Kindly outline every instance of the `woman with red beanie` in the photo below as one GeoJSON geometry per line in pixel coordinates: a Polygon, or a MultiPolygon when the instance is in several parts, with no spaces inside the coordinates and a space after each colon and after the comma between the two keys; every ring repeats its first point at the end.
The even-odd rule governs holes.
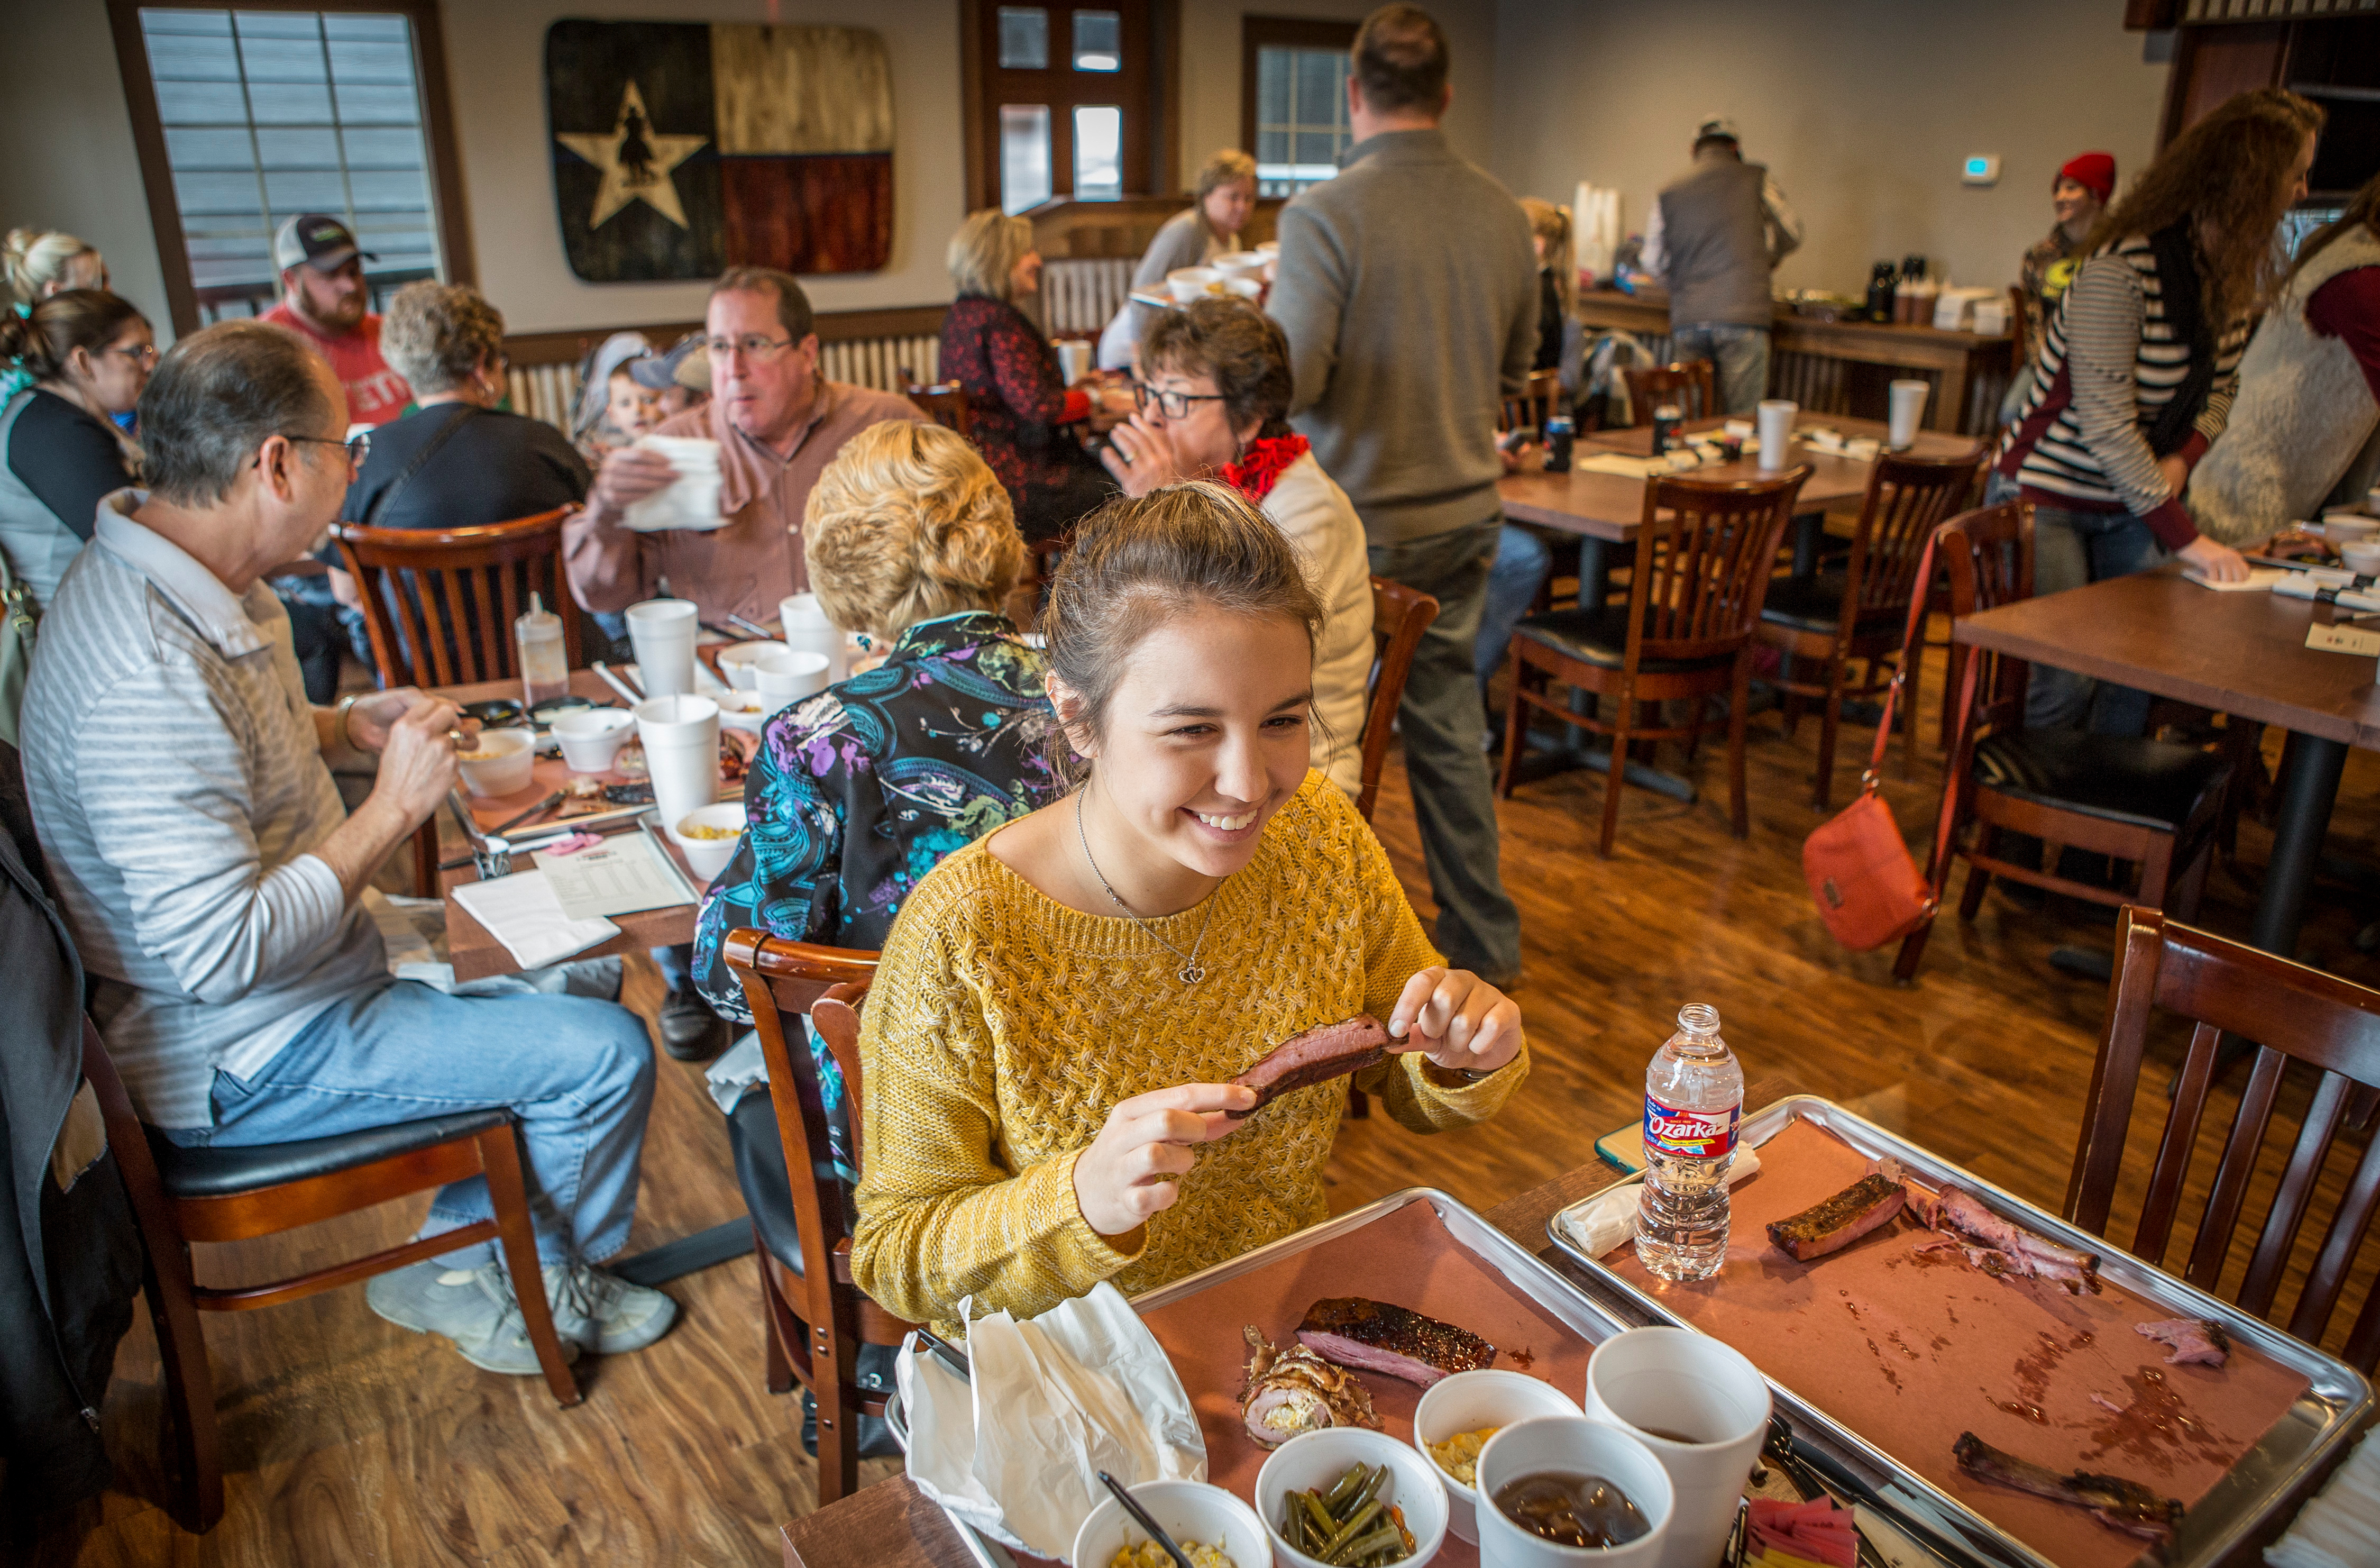
{"type": "Polygon", "coordinates": [[[2082,245],[2113,195],[2117,176],[2114,157],[2106,152],[2087,152],[2075,156],[2059,169],[2052,188],[2056,221],[2048,235],[2023,252],[2020,279],[2024,322],[2024,363],[2029,366],[2037,355],[2046,317],[2066,287],[2085,254],[2082,245]]]}

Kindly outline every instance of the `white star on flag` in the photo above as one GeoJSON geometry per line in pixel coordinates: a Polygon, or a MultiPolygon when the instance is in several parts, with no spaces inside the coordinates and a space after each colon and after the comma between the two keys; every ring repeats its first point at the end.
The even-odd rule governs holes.
{"type": "Polygon", "coordinates": [[[667,221],[685,230],[688,225],[671,172],[707,143],[706,137],[661,134],[654,130],[634,79],[626,84],[616,123],[609,134],[555,134],[558,142],[601,171],[602,176],[589,223],[590,228],[599,227],[632,201],[642,201],[667,221]],[[638,128],[634,140],[643,142],[643,160],[625,160],[622,153],[631,140],[630,124],[632,113],[638,128]]]}

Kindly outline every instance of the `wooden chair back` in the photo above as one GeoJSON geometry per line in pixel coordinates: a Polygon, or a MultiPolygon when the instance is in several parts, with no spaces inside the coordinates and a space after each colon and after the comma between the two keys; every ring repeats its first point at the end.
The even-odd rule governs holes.
{"type": "Polygon", "coordinates": [[[1714,366],[1709,360],[1691,360],[1644,368],[1627,368],[1623,371],[1628,385],[1632,418],[1637,425],[1650,425],[1655,407],[1670,402],[1680,407],[1683,419],[1691,421],[1718,415],[1714,366]]]}
{"type": "Polygon", "coordinates": [[[1361,785],[1356,807],[1367,823],[1372,818],[1394,721],[1420,640],[1439,614],[1439,601],[1421,591],[1376,576],[1371,578],[1376,670],[1362,735],[1361,785]]]}
{"type": "Polygon", "coordinates": [[[1855,528],[1849,559],[1841,635],[1848,640],[1863,618],[1891,611],[1898,624],[1915,590],[1915,575],[1926,543],[1939,525],[1970,498],[1981,454],[1933,460],[1884,452],[1878,456],[1855,528]]]}
{"type": "Polygon", "coordinates": [[[1559,409],[1560,395],[1560,371],[1555,368],[1532,372],[1522,394],[1501,399],[1498,429],[1500,433],[1525,428],[1542,432],[1548,421],[1559,409]]]}
{"type": "Polygon", "coordinates": [[[787,1392],[796,1376],[818,1403],[819,1496],[821,1506],[856,1489],[859,1416],[883,1416],[888,1396],[856,1382],[860,1345],[898,1345],[914,1326],[884,1310],[856,1288],[851,1270],[851,1219],[832,1156],[828,1114],[815,1058],[786,1018],[806,1014],[840,1071],[844,1088],[852,1158],[860,1159],[865,1090],[859,1050],[859,1012],[876,968],[878,954],[789,941],[746,928],[728,933],[723,949],[728,966],[740,981],[759,1036],[800,1243],[802,1269],[798,1275],[779,1264],[764,1242],[759,1246],[771,1391],[787,1392]]]}
{"type": "MultiPolygon", "coordinates": [[[[2016,501],[1969,511],[1944,522],[1937,531],[1937,558],[1949,577],[1951,624],[1988,609],[2029,599],[2033,595],[2034,529],[2031,504],[2016,501]]],[[[2023,661],[1981,648],[1965,648],[1951,711],[1947,781],[1963,781],[1977,737],[1986,728],[2022,724],[2028,667],[2023,661]]]]}
{"type": "Polygon", "coordinates": [[[1625,667],[1633,673],[1645,657],[1688,660],[1732,655],[1746,647],[1757,627],[1779,543],[1800,490],[1813,471],[1805,464],[1770,480],[1712,483],[1660,475],[1647,483],[1632,579],[1625,667]]]}
{"type": "Polygon", "coordinates": [[[566,657],[573,669],[584,664],[579,621],[560,565],[562,529],[575,505],[492,525],[448,529],[388,529],[339,522],[332,527],[348,570],[356,579],[381,685],[431,687],[509,678],[518,672],[513,626],[534,591],[561,620],[566,657]]]}
{"type": "MultiPolygon", "coordinates": [[[[2119,918],[2116,971],[2064,1209],[2070,1222],[2105,1235],[2119,1181],[2152,1016],[2164,1012],[2193,1025],[2129,1251],[2162,1267],[2172,1240],[2226,1031],[2260,1042],[2206,1197],[2194,1219],[2192,1250],[2182,1276],[2192,1285],[2217,1295],[2289,1063],[2302,1063],[2318,1074],[2233,1299],[2247,1312],[2270,1320],[2289,1264],[2352,1102],[2380,1087],[2380,993],[2168,919],[2155,912],[2127,906],[2119,918]]],[[[2301,1341],[2321,1342],[2380,1203],[2380,1140],[2348,1139],[2339,1194],[2285,1328],[2301,1341]]],[[[2380,1290],[2370,1291],[2344,1344],[2343,1358],[2369,1374],[2380,1361],[2380,1290]]]]}
{"type": "Polygon", "coordinates": [[[954,382],[929,384],[916,383],[907,367],[899,371],[905,396],[936,422],[971,441],[971,413],[966,393],[961,384],[954,382]]]}

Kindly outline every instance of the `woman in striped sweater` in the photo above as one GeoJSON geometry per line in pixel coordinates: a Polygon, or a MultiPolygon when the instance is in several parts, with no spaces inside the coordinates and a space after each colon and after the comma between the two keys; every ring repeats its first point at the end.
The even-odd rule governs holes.
{"type": "MultiPolygon", "coordinates": [[[[2225,427],[2252,312],[2265,294],[2278,250],[2272,239],[2286,208],[2302,194],[2323,112],[2303,97],[2264,89],[2228,100],[2171,144],[2107,213],[2088,243],[2090,253],[2047,325],[2033,387],[2001,444],[1993,499],[2020,493],[2036,507],[2035,592],[2045,594],[2143,569],[2177,554],[2194,571],[2224,581],[2245,576],[2240,554],[2198,532],[2180,499],[2192,466],[2225,427]]],[[[2073,673],[2037,668],[2029,686],[2027,724],[2138,735],[2146,725],[2147,693],[2101,686],[2073,673]]]]}

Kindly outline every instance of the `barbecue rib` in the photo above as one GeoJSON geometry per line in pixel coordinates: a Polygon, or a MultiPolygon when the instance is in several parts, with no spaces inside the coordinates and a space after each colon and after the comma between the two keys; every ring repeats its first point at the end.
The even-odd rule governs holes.
{"type": "Polygon", "coordinates": [[[1235,1120],[1245,1118],[1282,1094],[1369,1068],[1386,1059],[1390,1038],[1383,1025],[1367,1014],[1345,1021],[1307,1029],[1285,1040],[1231,1082],[1257,1089],[1258,1099],[1247,1111],[1225,1113],[1235,1120]]]}
{"type": "Polygon", "coordinates": [[[1498,1352],[1495,1346],[1469,1331],[1393,1305],[1353,1297],[1323,1299],[1312,1305],[1296,1332],[1303,1345],[1337,1364],[1382,1373],[1427,1388],[1452,1373],[1490,1367],[1498,1352]]]}
{"type": "Polygon", "coordinates": [[[1793,1216],[1768,1223],[1766,1230],[1771,1244],[1800,1261],[1809,1261],[1842,1248],[1860,1237],[1891,1222],[1908,1203],[1908,1191],[1896,1180],[1882,1173],[1864,1176],[1850,1187],[1793,1216]]]}
{"type": "Polygon", "coordinates": [[[2144,1486],[2122,1477],[2078,1471],[2064,1476],[1997,1449],[1966,1431],[1954,1443],[1953,1458],[1962,1471],[1973,1477],[2089,1510],[2105,1524],[2122,1532],[2159,1541],[2169,1540],[2185,1510],[2179,1500],[2161,1497],[2144,1486]]]}
{"type": "Polygon", "coordinates": [[[2135,1331],[2142,1336],[2163,1342],[2174,1351],[2164,1359],[2168,1365],[2199,1364],[2220,1369],[2226,1363],[2229,1347],[2227,1332],[2216,1322],[2195,1319],[2180,1319],[2135,1324],[2135,1331]]]}
{"type": "MultiPolygon", "coordinates": [[[[2055,1281],[2073,1295],[2101,1292],[2096,1271],[2097,1256],[2057,1244],[1996,1214],[1961,1189],[1946,1184],[1929,1205],[1921,1197],[1914,1200],[1917,1213],[1964,1254],[1969,1264],[1994,1276],[2033,1277],[2055,1281]]],[[[1922,1242],[1914,1251],[1943,1250],[1945,1241],[1922,1242]]]]}
{"type": "Polygon", "coordinates": [[[1304,1432],[1337,1426],[1379,1427],[1367,1390],[1349,1371],[1332,1366],[1301,1344],[1283,1351],[1273,1345],[1255,1325],[1246,1325],[1243,1336],[1251,1352],[1241,1398],[1244,1424],[1253,1440],[1270,1450],[1304,1432]]]}

